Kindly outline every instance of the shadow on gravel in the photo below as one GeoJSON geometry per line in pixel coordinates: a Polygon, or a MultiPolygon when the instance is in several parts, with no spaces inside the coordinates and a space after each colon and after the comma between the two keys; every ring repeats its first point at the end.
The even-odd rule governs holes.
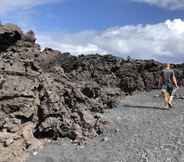
{"type": "Polygon", "coordinates": [[[148,109],[162,110],[170,110],[165,108],[153,106],[145,106],[133,105],[123,104],[122,106],[126,108],[132,108],[136,109],[134,108],[148,109]]]}

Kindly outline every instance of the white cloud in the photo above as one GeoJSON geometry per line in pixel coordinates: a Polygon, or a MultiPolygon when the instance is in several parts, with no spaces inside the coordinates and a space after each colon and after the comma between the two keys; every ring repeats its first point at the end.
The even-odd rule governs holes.
{"type": "Polygon", "coordinates": [[[142,2],[147,3],[151,5],[156,5],[156,6],[168,9],[175,10],[180,9],[184,9],[184,0],[133,0],[131,1],[142,2]]]}
{"type": "Polygon", "coordinates": [[[180,19],[176,19],[174,20],[168,20],[162,23],[151,25],[144,25],[115,27],[107,29],[103,31],[87,31],[76,33],[46,33],[38,35],[38,42],[44,47],[49,47],[60,50],[63,52],[70,52],[73,54],[85,54],[98,53],[103,54],[108,53],[119,56],[124,57],[130,56],[134,58],[149,59],[158,59],[164,61],[172,61],[170,62],[184,61],[183,52],[184,54],[184,22],[180,19]]]}
{"type": "Polygon", "coordinates": [[[16,11],[20,9],[20,10],[27,9],[40,5],[46,4],[48,3],[52,3],[57,2],[62,0],[1,0],[0,3],[0,14],[4,14],[10,11],[16,11]]]}
{"type": "Polygon", "coordinates": [[[42,48],[47,47],[51,47],[51,48],[59,50],[63,52],[70,52],[75,55],[82,54],[97,53],[104,54],[108,52],[104,50],[99,47],[98,46],[98,45],[90,41],[98,34],[95,32],[81,32],[79,33],[72,34],[60,33],[46,33],[38,34],[38,44],[39,42],[42,47],[42,48]]]}

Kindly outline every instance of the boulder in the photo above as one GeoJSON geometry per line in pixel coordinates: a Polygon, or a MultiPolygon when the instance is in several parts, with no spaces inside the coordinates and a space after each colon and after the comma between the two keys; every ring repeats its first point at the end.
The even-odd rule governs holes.
{"type": "Polygon", "coordinates": [[[9,46],[14,45],[17,41],[22,39],[23,32],[21,30],[18,26],[10,24],[5,24],[7,25],[1,25],[0,28],[0,51],[6,50],[9,46]]]}

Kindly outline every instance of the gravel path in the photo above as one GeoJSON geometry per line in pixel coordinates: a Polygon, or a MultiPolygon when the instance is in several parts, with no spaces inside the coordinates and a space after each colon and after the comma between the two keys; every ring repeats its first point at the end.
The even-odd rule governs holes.
{"type": "MultiPolygon", "coordinates": [[[[106,128],[104,134],[94,139],[87,144],[78,146],[78,145],[71,144],[69,140],[65,139],[59,144],[50,144],[41,152],[34,156],[30,157],[27,162],[184,162],[184,100],[180,99],[175,99],[174,104],[175,108],[167,110],[162,108],[161,98],[156,95],[160,92],[156,91],[140,93],[134,96],[129,96],[124,100],[115,108],[103,114],[103,118],[110,121],[110,126],[106,128]]],[[[180,88],[178,94],[183,95],[184,90],[180,88]]]]}

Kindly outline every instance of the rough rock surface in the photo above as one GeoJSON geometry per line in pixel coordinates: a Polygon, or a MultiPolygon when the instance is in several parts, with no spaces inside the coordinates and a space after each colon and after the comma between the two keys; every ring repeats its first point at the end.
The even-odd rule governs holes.
{"type": "Polygon", "coordinates": [[[29,154],[27,153],[37,150],[37,151],[42,149],[44,146],[45,141],[34,138],[32,131],[33,127],[33,123],[29,122],[21,125],[17,125],[17,127],[14,127],[14,131],[12,132],[8,132],[5,130],[1,131],[0,134],[0,161],[3,162],[20,162],[24,160],[28,157],[29,154]]]}
{"type": "MultiPolygon", "coordinates": [[[[112,108],[119,100],[123,96],[127,94],[131,94],[136,91],[157,88],[159,72],[161,68],[161,63],[151,60],[126,60],[109,55],[101,56],[102,55],[73,56],[68,53],[64,53],[48,48],[42,51],[39,45],[35,43],[36,39],[34,33],[30,31],[24,34],[18,26],[10,25],[0,25],[0,133],[9,133],[13,135],[18,132],[18,127],[29,122],[33,123],[33,128],[34,136],[38,138],[50,138],[55,139],[64,137],[68,137],[74,141],[80,143],[86,139],[96,136],[102,132],[101,128],[103,124],[103,120],[97,114],[97,112],[103,113],[105,109],[112,108]]],[[[181,84],[183,84],[184,72],[184,65],[175,65],[177,74],[181,84]]],[[[16,140],[9,140],[7,147],[9,148],[16,143],[16,140]]],[[[8,159],[4,161],[12,161],[8,159]]]]}

